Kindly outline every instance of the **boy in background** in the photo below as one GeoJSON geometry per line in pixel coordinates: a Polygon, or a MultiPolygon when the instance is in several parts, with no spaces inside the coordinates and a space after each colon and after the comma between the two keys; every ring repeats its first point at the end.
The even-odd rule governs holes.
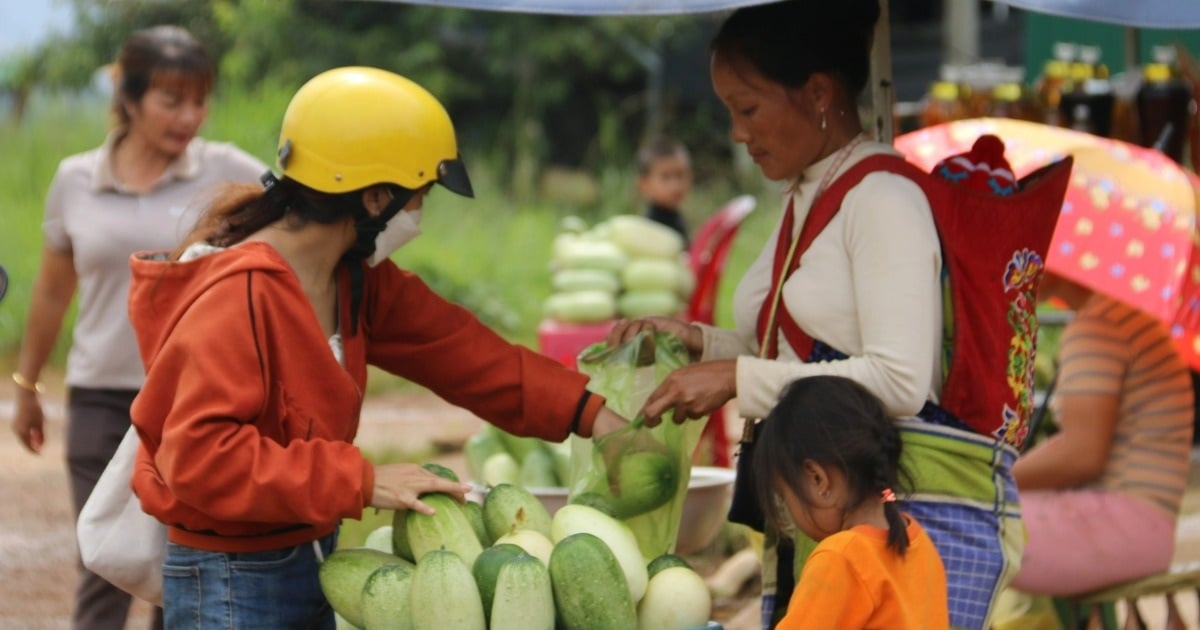
{"type": "Polygon", "coordinates": [[[689,153],[683,143],[660,136],[644,144],[637,152],[638,179],[637,184],[639,193],[648,206],[643,216],[674,229],[682,237],[686,248],[689,242],[687,226],[680,209],[681,204],[691,190],[692,172],[689,153]]]}

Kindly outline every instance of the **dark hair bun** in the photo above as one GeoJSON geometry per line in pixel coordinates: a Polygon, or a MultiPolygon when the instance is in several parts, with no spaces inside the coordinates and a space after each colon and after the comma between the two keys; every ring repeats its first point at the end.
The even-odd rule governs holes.
{"type": "Polygon", "coordinates": [[[821,11],[841,16],[828,18],[832,21],[840,20],[846,24],[849,30],[870,37],[881,14],[879,2],[884,0],[840,0],[836,2],[808,3],[821,7],[821,11]]]}
{"type": "Polygon", "coordinates": [[[743,8],[736,11],[725,21],[712,43],[713,52],[749,64],[767,78],[790,87],[800,87],[815,72],[827,73],[840,80],[852,97],[858,95],[865,87],[869,73],[870,49],[875,25],[880,15],[879,0],[788,0],[780,2],[743,8]]]}

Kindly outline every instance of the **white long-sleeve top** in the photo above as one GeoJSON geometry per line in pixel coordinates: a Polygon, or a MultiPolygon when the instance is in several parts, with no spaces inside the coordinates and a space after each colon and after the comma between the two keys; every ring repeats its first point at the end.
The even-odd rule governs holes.
{"type": "MultiPolygon", "coordinates": [[[[756,326],[760,308],[769,295],[774,253],[783,213],[764,248],[741,280],[734,294],[735,331],[703,326],[704,339],[703,360],[737,358],[736,382],[739,413],[746,417],[766,417],[787,384],[799,377],[836,374],[858,381],[882,400],[889,414],[899,417],[914,416],[928,399],[936,401],[941,389],[941,355],[942,308],[940,278],[941,260],[939,240],[926,197],[915,183],[898,175],[881,172],[868,175],[846,194],[840,210],[800,258],[800,266],[784,283],[782,298],[795,321],[807,334],[850,356],[845,360],[804,364],[780,331],[778,360],[759,359],[756,326]]],[[[805,221],[820,181],[836,159],[832,155],[806,169],[801,183],[784,196],[783,207],[793,200],[795,215],[793,239],[805,221]]],[[[889,145],[865,141],[854,148],[838,171],[843,172],[870,154],[895,153],[889,145]]]]}

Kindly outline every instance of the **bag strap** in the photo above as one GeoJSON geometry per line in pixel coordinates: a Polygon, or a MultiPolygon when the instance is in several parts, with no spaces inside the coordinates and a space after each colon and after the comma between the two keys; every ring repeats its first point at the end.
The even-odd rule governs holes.
{"type": "MultiPolygon", "coordinates": [[[[777,308],[781,300],[783,285],[785,280],[784,271],[791,261],[799,257],[796,251],[799,239],[793,237],[795,216],[794,195],[789,197],[789,202],[784,214],[778,232],[769,288],[771,295],[760,307],[756,330],[759,341],[759,357],[774,359],[777,355],[777,308]]],[[[814,201],[822,196],[854,149],[868,137],[861,133],[833,154],[830,164],[823,175],[813,196],[814,201]]]]}
{"type": "MultiPolygon", "coordinates": [[[[928,175],[902,157],[891,154],[876,154],[865,158],[849,168],[846,172],[839,176],[815,202],[807,217],[799,235],[795,253],[783,275],[783,282],[799,268],[801,256],[840,210],[846,194],[868,175],[877,172],[893,173],[912,180],[924,189],[928,175]]],[[[778,333],[781,332],[800,360],[807,360],[813,349],[813,338],[798,325],[790,314],[778,291],[775,296],[777,313],[775,330],[765,331],[763,347],[768,349],[770,359],[778,356],[778,333]]]]}

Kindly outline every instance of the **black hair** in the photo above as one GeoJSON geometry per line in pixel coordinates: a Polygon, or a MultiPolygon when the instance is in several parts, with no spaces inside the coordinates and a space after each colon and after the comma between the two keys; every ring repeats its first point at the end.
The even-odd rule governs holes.
{"type": "MultiPolygon", "coordinates": [[[[259,230],[282,219],[292,228],[299,228],[309,223],[330,224],[349,218],[355,219],[358,230],[371,228],[360,223],[368,217],[362,202],[362,190],[339,193],[325,193],[311,189],[288,177],[277,179],[269,172],[263,176],[263,186],[228,184],[212,201],[193,230],[176,251],[176,258],[192,243],[203,241],[219,247],[235,245],[259,230]]],[[[392,184],[387,184],[393,196],[392,207],[401,208],[413,196],[414,191],[392,184]]],[[[383,223],[396,213],[392,213],[376,226],[376,232],[383,229],[383,223]]],[[[373,243],[375,232],[360,240],[373,243]]],[[[369,256],[371,252],[358,252],[357,258],[369,256]]]]}
{"type": "Polygon", "coordinates": [[[681,142],[664,136],[659,136],[651,139],[640,146],[636,155],[637,173],[640,177],[649,174],[654,163],[661,159],[679,155],[690,157],[687,149],[681,142]]]}
{"type": "Polygon", "coordinates": [[[790,88],[798,88],[806,84],[812,74],[819,72],[828,74],[841,84],[853,102],[864,89],[869,77],[871,48],[875,24],[880,16],[879,0],[839,0],[835,1],[789,0],[739,9],[727,18],[711,42],[711,52],[736,63],[747,63],[765,78],[790,88]]]}
{"type": "Polygon", "coordinates": [[[137,31],[125,40],[118,55],[114,72],[115,86],[112,106],[114,115],[122,126],[129,125],[130,119],[125,107],[126,102],[138,103],[151,87],[159,83],[194,88],[206,95],[211,91],[216,78],[216,66],[205,47],[184,28],[171,25],[160,25],[137,31]]]}
{"type": "MultiPolygon", "coordinates": [[[[284,220],[288,228],[297,229],[311,223],[330,224],[350,218],[355,222],[356,242],[342,258],[351,263],[368,258],[374,251],[376,238],[390,219],[400,212],[417,192],[394,184],[386,184],[392,197],[380,215],[372,217],[362,203],[362,189],[341,193],[327,193],[314,190],[288,177],[279,179],[270,171],[262,176],[263,187],[241,184],[227,184],[207,208],[192,231],[170,257],[176,261],[191,244],[202,241],[220,247],[229,247],[241,242],[254,233],[277,221],[284,220]]],[[[358,332],[358,315],[363,299],[363,277],[361,264],[351,264],[349,268],[351,288],[351,336],[358,332]]]]}
{"type": "MultiPolygon", "coordinates": [[[[808,460],[840,469],[846,477],[849,490],[848,510],[870,501],[881,501],[885,489],[900,494],[907,486],[908,476],[900,464],[901,442],[898,430],[879,399],[855,381],[839,376],[816,376],[798,379],[786,387],[778,403],[765,420],[756,439],[752,459],[756,491],[768,522],[779,528],[783,520],[776,498],[777,483],[784,483],[803,505],[809,502],[802,479],[804,462],[808,460]]],[[[905,521],[895,501],[885,501],[883,507],[888,524],[888,545],[904,556],[909,544],[905,521]]]]}

